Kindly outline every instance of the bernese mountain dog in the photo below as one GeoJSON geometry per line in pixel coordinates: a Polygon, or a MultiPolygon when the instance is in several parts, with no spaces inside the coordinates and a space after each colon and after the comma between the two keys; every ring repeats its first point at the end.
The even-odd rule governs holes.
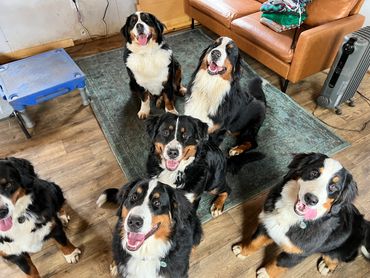
{"type": "Polygon", "coordinates": [[[45,241],[52,238],[56,241],[65,258],[68,263],[77,263],[82,252],[70,242],[66,236],[63,228],[68,224],[69,218],[63,208],[65,200],[62,191],[58,185],[38,178],[31,163],[27,160],[13,157],[0,159],[0,256],[9,261],[15,264],[29,277],[38,278],[39,274],[28,253],[34,253],[40,251],[45,241]]]}
{"type": "Polygon", "coordinates": [[[353,203],[358,191],[357,186],[352,176],[339,162],[320,153],[297,154],[288,167],[289,171],[280,183],[273,188],[268,196],[263,209],[259,216],[259,224],[250,242],[246,244],[238,243],[231,248],[238,258],[244,258],[261,248],[274,242],[282,249],[281,253],[271,262],[257,270],[257,277],[278,277],[288,268],[295,266],[308,256],[317,253],[322,255],[318,262],[318,270],[321,274],[326,275],[334,271],[340,262],[348,262],[355,259],[360,248],[365,256],[370,259],[369,253],[370,249],[370,222],[365,220],[353,203]]]}
{"type": "Polygon", "coordinates": [[[120,190],[111,188],[104,191],[97,201],[99,207],[108,201],[119,204],[118,214],[118,221],[115,228],[113,238],[113,254],[114,262],[111,266],[111,275],[122,277],[188,277],[189,261],[192,248],[200,243],[202,232],[201,225],[194,209],[181,190],[177,190],[154,179],[148,180],[140,179],[123,186],[120,190]]]}
{"type": "Polygon", "coordinates": [[[183,96],[187,90],[181,84],[182,73],[180,65],[173,55],[172,51],[167,43],[164,41],[163,36],[164,25],[152,14],[143,12],[136,12],[128,17],[124,26],[122,27],[121,31],[126,41],[126,47],[124,51],[124,60],[130,80],[130,88],[132,92],[138,94],[141,101],[141,107],[138,116],[141,119],[146,119],[150,112],[150,99],[154,96],[157,100],[157,106],[160,107],[163,99],[166,112],[177,113],[174,104],[175,94],[183,96]]]}
{"type": "Polygon", "coordinates": [[[259,77],[250,81],[248,88],[241,88],[239,83],[240,75],[241,59],[237,45],[229,37],[220,37],[207,47],[203,52],[199,60],[199,63],[188,85],[187,98],[185,105],[185,114],[199,119],[208,124],[208,131],[210,138],[217,144],[221,143],[226,132],[236,137],[236,145],[229,150],[229,155],[234,156],[239,155],[258,146],[256,140],[257,134],[265,118],[266,108],[266,101],[262,86],[262,81],[259,77]]]}
{"type": "Polygon", "coordinates": [[[147,131],[152,141],[152,145],[147,162],[147,171],[150,177],[158,177],[159,181],[167,184],[175,188],[184,190],[188,199],[197,208],[203,192],[208,192],[216,196],[211,208],[211,213],[213,217],[220,215],[223,210],[225,201],[231,192],[231,188],[227,185],[226,178],[227,162],[225,157],[221,150],[213,143],[207,140],[208,136],[207,132],[208,126],[198,119],[188,116],[180,116],[170,113],[166,113],[159,116],[153,116],[147,120],[147,131]]]}

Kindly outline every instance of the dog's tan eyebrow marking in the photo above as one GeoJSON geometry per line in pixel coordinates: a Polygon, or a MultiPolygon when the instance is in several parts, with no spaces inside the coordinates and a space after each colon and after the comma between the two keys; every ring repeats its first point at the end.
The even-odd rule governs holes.
{"type": "Polygon", "coordinates": [[[167,128],[169,128],[169,130],[173,130],[174,128],[175,127],[171,125],[167,128]]]}
{"type": "Polygon", "coordinates": [[[2,178],[1,180],[0,178],[0,184],[6,184],[7,183],[7,179],[6,178],[2,178]]]}
{"type": "Polygon", "coordinates": [[[141,186],[139,186],[136,191],[137,193],[141,194],[143,190],[141,186]]]}
{"type": "Polygon", "coordinates": [[[153,195],[153,198],[160,198],[160,193],[159,192],[155,192],[153,195]]]}
{"type": "Polygon", "coordinates": [[[180,130],[182,133],[185,132],[185,128],[183,126],[180,130]]]}
{"type": "Polygon", "coordinates": [[[333,177],[332,181],[335,183],[338,183],[340,179],[339,176],[334,176],[336,177],[333,177]]]}

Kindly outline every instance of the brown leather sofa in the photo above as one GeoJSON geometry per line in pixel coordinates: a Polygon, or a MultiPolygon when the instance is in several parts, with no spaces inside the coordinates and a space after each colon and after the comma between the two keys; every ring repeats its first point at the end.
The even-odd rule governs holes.
{"type": "Polygon", "coordinates": [[[185,11],[191,18],[219,35],[231,37],[242,50],[281,76],[283,80],[282,90],[285,91],[289,81],[295,83],[311,75],[330,67],[345,34],[358,30],[363,24],[365,17],[358,13],[365,0],[315,0],[307,6],[308,18],[298,31],[292,30],[278,33],[260,23],[260,7],[265,0],[184,0],[185,11]]]}

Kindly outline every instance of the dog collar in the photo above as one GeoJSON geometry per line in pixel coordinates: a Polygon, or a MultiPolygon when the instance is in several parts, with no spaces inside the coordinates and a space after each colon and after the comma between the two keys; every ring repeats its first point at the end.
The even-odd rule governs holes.
{"type": "Polygon", "coordinates": [[[307,225],[307,223],[302,220],[299,224],[299,227],[302,229],[306,229],[307,225]]]}
{"type": "Polygon", "coordinates": [[[164,268],[167,267],[167,263],[163,260],[160,261],[160,266],[164,268]]]}

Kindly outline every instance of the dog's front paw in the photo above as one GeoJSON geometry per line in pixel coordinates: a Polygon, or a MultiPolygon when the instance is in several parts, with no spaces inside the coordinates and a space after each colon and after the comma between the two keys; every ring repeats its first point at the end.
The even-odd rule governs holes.
{"type": "Polygon", "coordinates": [[[65,259],[68,262],[66,263],[74,264],[78,262],[79,261],[81,252],[80,249],[76,248],[73,252],[67,255],[64,255],[65,259]]]}
{"type": "Polygon", "coordinates": [[[337,263],[333,261],[329,260],[328,262],[324,259],[326,258],[321,257],[319,260],[317,267],[320,274],[326,276],[333,273],[337,266],[337,263]]]}
{"type": "Polygon", "coordinates": [[[223,207],[216,206],[215,203],[213,203],[210,209],[211,214],[213,218],[220,216],[223,212],[223,207]]]}
{"type": "Polygon", "coordinates": [[[140,110],[137,114],[139,119],[143,120],[147,118],[149,116],[149,112],[148,111],[144,111],[140,110]]]}
{"type": "Polygon", "coordinates": [[[242,259],[246,259],[244,258],[248,257],[241,254],[242,250],[242,248],[241,244],[236,244],[232,246],[232,251],[237,258],[242,259]]]}
{"type": "Polygon", "coordinates": [[[258,269],[256,273],[256,278],[270,278],[270,277],[265,267],[261,267],[263,268],[258,269]]]}
{"type": "Polygon", "coordinates": [[[116,264],[114,263],[116,262],[112,262],[110,265],[110,275],[113,277],[117,277],[118,275],[118,268],[116,264]]]}

